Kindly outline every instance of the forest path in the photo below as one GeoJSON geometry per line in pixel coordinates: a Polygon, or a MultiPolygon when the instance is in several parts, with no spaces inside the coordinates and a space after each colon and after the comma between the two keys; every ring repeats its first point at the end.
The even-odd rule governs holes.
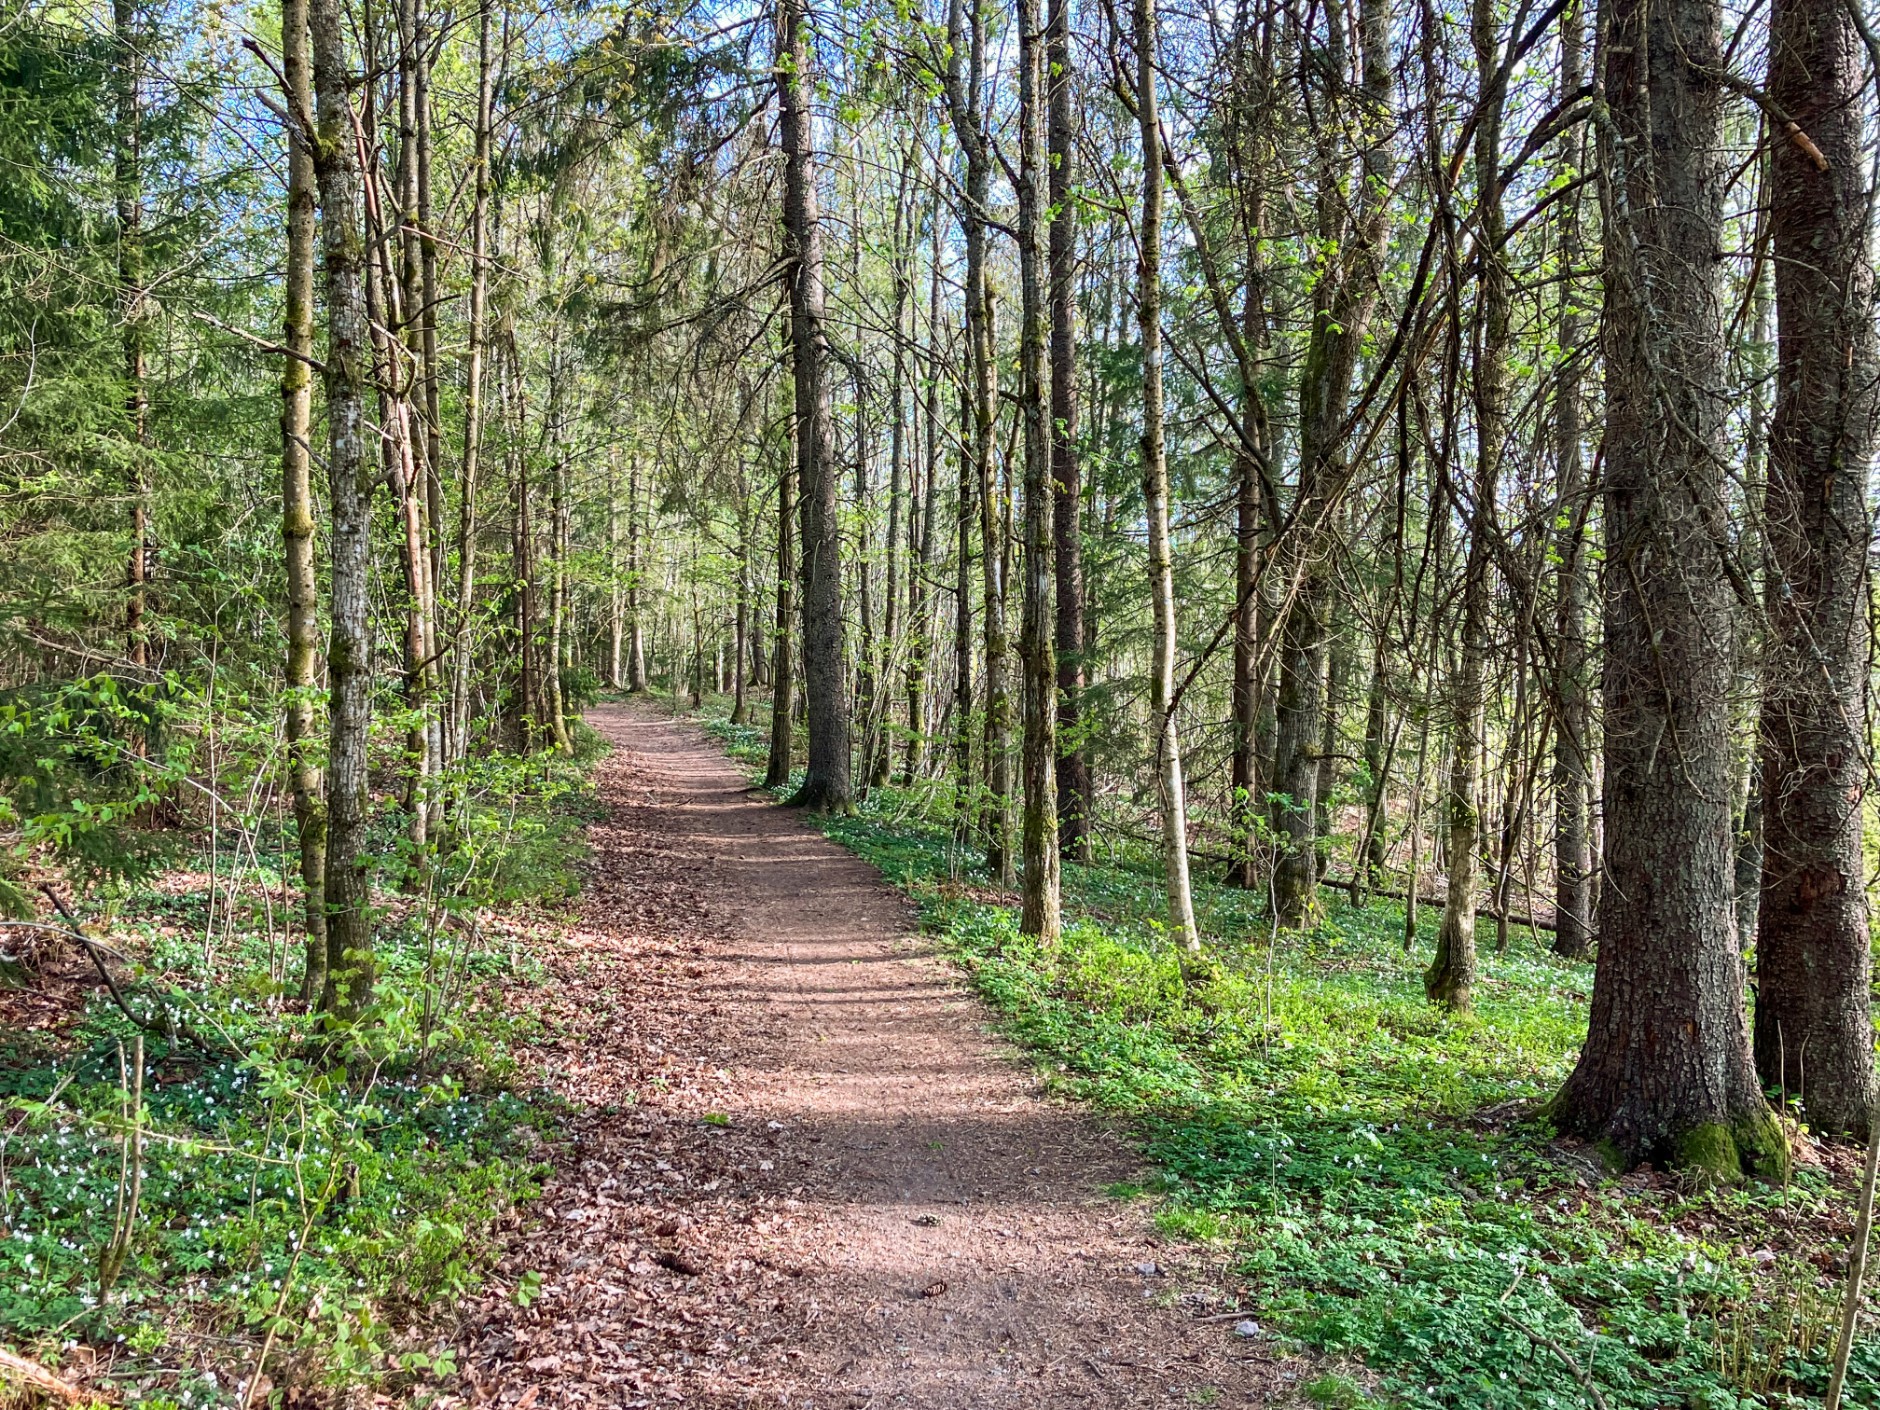
{"type": "MultiPolygon", "coordinates": [[[[579,1154],[544,1203],[598,1201],[537,1236],[512,1268],[549,1263],[541,1306],[497,1344],[514,1370],[554,1371],[553,1385],[587,1364],[584,1393],[529,1397],[527,1402],[951,1407],[1248,1405],[1287,1400],[1300,1379],[1264,1342],[1235,1336],[1220,1272],[1197,1246],[1163,1242],[1143,1207],[1106,1196],[1105,1187],[1141,1173],[1124,1137],[1081,1110],[1047,1098],[1024,1060],[985,1031],[986,1013],[917,934],[911,906],[867,865],[753,790],[699,730],[639,704],[600,707],[588,717],[614,746],[599,779],[609,819],[589,830],[597,848],[582,936],[603,951],[623,914],[630,933],[663,916],[698,933],[680,950],[654,943],[686,976],[634,980],[590,971],[578,1005],[600,1043],[631,1033],[633,1052],[584,1054],[589,1117],[579,1154]],[[591,1113],[609,1082],[639,1066],[638,1101],[618,1118],[591,1113]],[[598,1346],[644,1370],[604,1376],[598,1346]],[[589,1361],[552,1350],[576,1324],[589,1361]],[[609,1264],[644,1281],[623,1295],[609,1264]]],[[[526,1377],[502,1375],[471,1398],[515,1402],[526,1377]]]]}

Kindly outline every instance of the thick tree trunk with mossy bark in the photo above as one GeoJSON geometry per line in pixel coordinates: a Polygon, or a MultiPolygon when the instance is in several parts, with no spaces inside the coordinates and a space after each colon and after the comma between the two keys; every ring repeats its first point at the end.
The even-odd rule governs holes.
{"type": "Polygon", "coordinates": [[[851,725],[844,655],[836,461],[827,383],[828,346],[825,319],[823,235],[817,196],[810,100],[810,46],[803,0],[782,0],[778,81],[785,166],[784,224],[793,346],[793,382],[797,427],[797,471],[801,526],[800,564],[803,589],[803,651],[809,744],[806,777],[790,802],[816,811],[845,812],[851,810],[851,725]]]}
{"type": "Polygon", "coordinates": [[[285,731],[288,775],[293,798],[304,899],[305,959],[300,993],[303,1003],[315,1003],[324,991],[326,963],[325,873],[327,824],[321,773],[317,759],[315,695],[319,677],[318,611],[311,470],[311,418],[316,207],[312,150],[313,100],[309,73],[308,0],[284,0],[282,7],[282,68],[289,122],[283,341],[290,354],[284,360],[281,384],[282,526],[287,598],[285,731]]]}
{"type": "Polygon", "coordinates": [[[1771,14],[1769,97],[1811,141],[1775,140],[1770,155],[1778,352],[1776,403],[1770,429],[1766,522],[1773,580],[1761,726],[1763,877],[1756,946],[1758,990],[1753,1049],[1763,1081],[1802,1097],[1804,1116],[1815,1133],[1866,1138],[1874,1092],[1869,935],[1863,872],[1862,828],[1868,754],[1869,599],[1867,486],[1876,430],[1876,359],[1862,111],[1864,57],[1853,11],[1839,0],[1775,0],[1771,14]]]}
{"type": "Polygon", "coordinates": [[[351,79],[340,0],[309,0],[308,15],[316,122],[313,152],[322,226],[328,334],[325,367],[331,563],[331,631],[328,650],[329,738],[326,790],[328,829],[325,888],[328,959],[321,1006],[343,1017],[355,1017],[369,1003],[374,979],[373,921],[368,858],[364,847],[368,797],[367,749],[371,718],[372,643],[368,613],[372,494],[377,478],[366,450],[366,400],[373,355],[366,315],[366,253],[361,224],[362,180],[349,95],[351,79]]]}
{"type": "Polygon", "coordinates": [[[1728,518],[1720,430],[1725,412],[1718,278],[1724,179],[1718,0],[1613,0],[1605,14],[1604,77],[1611,122],[1601,130],[1608,275],[1603,340],[1606,364],[1604,752],[1606,876],[1599,912],[1599,953],[1584,1050],[1551,1110],[1560,1131],[1597,1143],[1619,1167],[1647,1160],[1690,1168],[1716,1180],[1783,1172],[1788,1150],[1752,1063],[1732,900],[1733,846],[1729,692],[1734,662],[1734,597],[1717,535],[1728,518]]]}

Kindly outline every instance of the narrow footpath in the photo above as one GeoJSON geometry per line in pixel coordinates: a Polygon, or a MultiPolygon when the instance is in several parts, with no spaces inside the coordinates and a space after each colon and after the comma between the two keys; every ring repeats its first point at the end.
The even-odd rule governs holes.
{"type": "Polygon", "coordinates": [[[599,773],[606,818],[589,828],[595,854],[578,924],[545,949],[549,977],[531,1004],[546,1028],[537,1077],[572,1104],[573,1144],[547,1153],[556,1170],[482,1301],[464,1308],[453,1400],[475,1404],[993,1407],[1263,1405],[1293,1401],[1303,1368],[1236,1323],[1228,1280],[1205,1249],[1157,1236],[1147,1206],[1105,1192],[1142,1174],[1124,1137],[1087,1112],[1046,1096],[1026,1059],[988,1033],[988,1014],[917,934],[911,907],[866,865],[757,793],[702,733],[645,705],[619,705],[590,716],[614,747],[599,773]]]}

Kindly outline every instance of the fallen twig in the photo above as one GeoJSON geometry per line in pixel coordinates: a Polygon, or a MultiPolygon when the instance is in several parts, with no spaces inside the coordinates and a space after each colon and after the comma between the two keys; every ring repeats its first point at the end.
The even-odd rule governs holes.
{"type": "Polygon", "coordinates": [[[1506,1321],[1537,1344],[1552,1352],[1579,1384],[1596,1410],[1609,1410],[1607,1403],[1588,1373],[1582,1370],[1571,1356],[1557,1341],[1531,1327],[1497,1303],[1494,1308],[1506,1321]]]}
{"type": "Polygon", "coordinates": [[[1828,1387],[1824,1401],[1824,1410],[1838,1410],[1859,1313],[1860,1294],[1872,1224],[1877,1174],[1880,1174],[1880,1113],[1869,1112],[1870,1132],[1856,1228],[1850,1251],[1840,1330],[1828,1387]]]}

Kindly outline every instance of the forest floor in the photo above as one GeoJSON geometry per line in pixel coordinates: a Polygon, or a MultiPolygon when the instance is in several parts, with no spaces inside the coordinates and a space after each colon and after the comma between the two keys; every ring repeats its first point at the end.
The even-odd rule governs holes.
{"type": "Polygon", "coordinates": [[[1241,1320],[1218,1254],[1156,1232],[1143,1208],[1115,1197],[1143,1173],[1127,1134],[1045,1092],[1031,1065],[986,1032],[987,1014],[916,932],[914,910],[868,866],[753,790],[716,744],[645,705],[608,705],[589,716],[613,747],[597,775],[605,819],[590,827],[591,870],[575,928],[533,998],[556,1037],[535,1052],[544,1082],[570,1103],[569,1134],[529,1229],[511,1245],[483,1298],[465,1309],[460,1388],[467,1402],[547,1407],[592,1403],[966,1407],[1262,1404],[1289,1399],[1304,1370],[1241,1320]]]}

